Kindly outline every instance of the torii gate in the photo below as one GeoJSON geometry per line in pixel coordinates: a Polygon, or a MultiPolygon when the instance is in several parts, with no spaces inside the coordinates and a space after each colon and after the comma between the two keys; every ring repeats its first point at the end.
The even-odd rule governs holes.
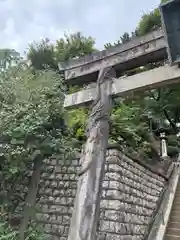
{"type": "Polygon", "coordinates": [[[96,240],[98,236],[96,232],[98,223],[100,197],[101,191],[101,185],[104,174],[107,147],[109,130],[109,122],[111,107],[111,101],[112,97],[116,97],[123,94],[127,95],[130,92],[138,90],[145,90],[160,87],[174,83],[180,82],[180,69],[177,65],[179,64],[180,48],[180,22],[178,18],[180,14],[180,0],[174,0],[160,6],[163,23],[163,30],[156,31],[144,37],[135,39],[129,43],[106,50],[101,51],[79,59],[70,60],[68,63],[63,63],[59,64],[60,71],[64,71],[65,79],[73,84],[77,84],[87,82],[97,81],[96,88],[92,88],[80,91],[66,96],[65,102],[64,106],[67,108],[81,106],[92,102],[92,110],[89,119],[89,123],[87,127],[87,140],[82,152],[82,156],[80,160],[82,167],[79,173],[79,177],[75,203],[68,240],[96,240]],[[132,76],[119,78],[118,77],[123,71],[144,65],[153,61],[159,61],[168,57],[171,64],[138,74],[132,76]]]}

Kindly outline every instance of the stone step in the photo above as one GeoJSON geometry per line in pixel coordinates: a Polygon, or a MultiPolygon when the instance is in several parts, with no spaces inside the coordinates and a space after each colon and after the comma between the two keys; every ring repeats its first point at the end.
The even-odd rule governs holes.
{"type": "Polygon", "coordinates": [[[180,236],[172,235],[168,235],[166,234],[163,240],[180,240],[180,236]]]}
{"type": "Polygon", "coordinates": [[[180,205],[176,204],[173,204],[172,209],[172,211],[176,211],[180,212],[180,205]]]}
{"type": "Polygon", "coordinates": [[[180,229],[180,222],[169,222],[168,227],[169,228],[173,228],[180,229]]]}
{"type": "Polygon", "coordinates": [[[177,209],[180,209],[180,205],[174,204],[172,207],[172,211],[179,211],[180,213],[180,210],[177,209]]]}
{"type": "Polygon", "coordinates": [[[175,199],[180,197],[180,193],[176,191],[175,195],[175,199]]]}
{"type": "Polygon", "coordinates": [[[176,210],[172,209],[171,212],[170,216],[179,217],[180,220],[180,210],[176,210]]]}
{"type": "Polygon", "coordinates": [[[177,205],[180,206],[180,198],[176,199],[174,199],[173,204],[173,205],[177,205]]]}
{"type": "Polygon", "coordinates": [[[176,193],[175,198],[180,196],[180,190],[176,190],[176,193]]]}
{"type": "Polygon", "coordinates": [[[174,201],[177,200],[175,201],[180,200],[180,194],[179,194],[175,196],[174,201]]]}
{"type": "Polygon", "coordinates": [[[179,206],[180,208],[180,199],[176,199],[178,200],[174,199],[173,206],[171,207],[175,206],[179,206]]]}
{"type": "Polygon", "coordinates": [[[180,229],[176,228],[170,228],[168,225],[168,229],[166,234],[168,235],[172,235],[179,236],[180,238],[180,229]]]}
{"type": "Polygon", "coordinates": [[[167,230],[165,234],[165,236],[163,240],[180,240],[180,180],[179,182],[176,191],[175,196],[172,207],[170,215],[169,222],[167,226],[167,230]]]}
{"type": "Polygon", "coordinates": [[[179,196],[180,193],[180,189],[177,189],[176,192],[179,196]]]}
{"type": "Polygon", "coordinates": [[[171,215],[173,216],[170,215],[170,220],[169,218],[170,222],[180,222],[180,216],[175,216],[171,215]]]}
{"type": "Polygon", "coordinates": [[[176,210],[180,208],[180,204],[174,203],[173,202],[172,211],[177,211],[179,210],[176,210]]]}

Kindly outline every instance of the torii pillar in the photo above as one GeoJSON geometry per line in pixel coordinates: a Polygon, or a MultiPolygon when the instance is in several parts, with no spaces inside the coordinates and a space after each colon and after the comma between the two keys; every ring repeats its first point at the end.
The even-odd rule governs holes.
{"type": "Polygon", "coordinates": [[[100,70],[97,82],[96,93],[96,97],[93,103],[92,110],[89,118],[89,122],[87,128],[87,140],[84,147],[80,161],[82,167],[79,173],[79,177],[74,208],[69,233],[68,240],[97,240],[97,229],[99,218],[100,202],[101,190],[102,182],[104,174],[106,157],[106,152],[108,143],[109,127],[109,122],[111,107],[111,88],[112,80],[115,76],[115,71],[111,68],[105,68],[100,70]]]}

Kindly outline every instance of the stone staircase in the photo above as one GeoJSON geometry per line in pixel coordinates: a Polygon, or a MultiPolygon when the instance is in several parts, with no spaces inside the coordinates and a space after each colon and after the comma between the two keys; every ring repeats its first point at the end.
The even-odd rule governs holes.
{"type": "Polygon", "coordinates": [[[177,188],[171,211],[169,221],[167,227],[166,233],[164,237],[164,240],[180,240],[180,179],[177,186],[177,188]]]}

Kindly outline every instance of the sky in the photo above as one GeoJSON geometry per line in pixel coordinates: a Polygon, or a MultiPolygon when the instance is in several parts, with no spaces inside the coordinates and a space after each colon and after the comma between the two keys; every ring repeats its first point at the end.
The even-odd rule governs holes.
{"type": "Polygon", "coordinates": [[[83,35],[88,36],[92,36],[96,41],[97,48],[102,49],[105,43],[115,41],[125,32],[130,32],[134,30],[138,23],[143,13],[147,13],[159,5],[160,0],[99,0],[0,0],[0,48],[13,48],[22,53],[27,50],[28,46],[33,40],[37,41],[45,37],[47,37],[53,42],[63,36],[64,33],[72,33],[78,31],[82,32],[83,35]]]}

